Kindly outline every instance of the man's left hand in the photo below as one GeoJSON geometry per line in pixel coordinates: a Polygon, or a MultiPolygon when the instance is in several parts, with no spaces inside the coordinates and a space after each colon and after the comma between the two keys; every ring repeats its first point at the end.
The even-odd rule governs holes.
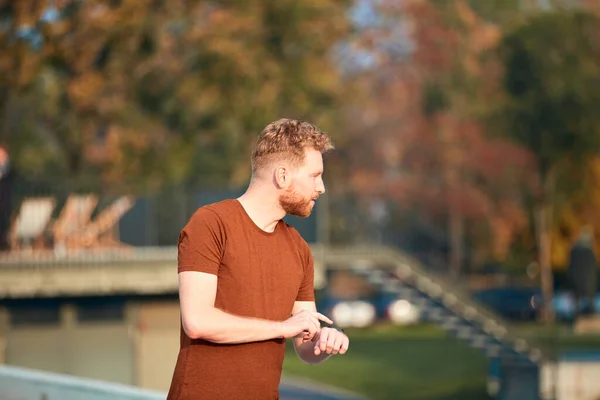
{"type": "Polygon", "coordinates": [[[313,339],[315,341],[314,352],[315,355],[319,355],[323,353],[331,355],[340,354],[345,354],[349,347],[349,338],[342,332],[336,329],[327,327],[323,327],[319,332],[317,337],[313,339]]]}

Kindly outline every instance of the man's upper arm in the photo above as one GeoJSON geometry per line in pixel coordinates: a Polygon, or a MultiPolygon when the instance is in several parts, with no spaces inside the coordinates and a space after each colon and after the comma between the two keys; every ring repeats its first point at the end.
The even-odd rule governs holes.
{"type": "Polygon", "coordinates": [[[312,253],[309,246],[304,242],[303,245],[303,263],[304,277],[298,292],[296,299],[297,302],[314,302],[315,298],[314,293],[314,262],[313,258],[312,253]]]}
{"type": "Polygon", "coordinates": [[[209,273],[217,275],[224,249],[225,237],[224,229],[220,219],[215,212],[207,209],[199,209],[190,219],[179,235],[178,244],[178,272],[189,271],[195,271],[209,273]]]}
{"type": "Polygon", "coordinates": [[[183,327],[188,336],[193,336],[193,332],[197,330],[199,322],[198,321],[203,309],[214,307],[217,287],[217,277],[215,274],[193,271],[184,271],[179,274],[179,297],[182,321],[183,327]]]}
{"type": "Polygon", "coordinates": [[[222,256],[224,244],[224,234],[221,222],[217,215],[212,211],[204,209],[199,209],[180,233],[178,247],[179,296],[183,327],[188,335],[197,329],[203,307],[214,307],[217,287],[217,278],[222,256]]]}

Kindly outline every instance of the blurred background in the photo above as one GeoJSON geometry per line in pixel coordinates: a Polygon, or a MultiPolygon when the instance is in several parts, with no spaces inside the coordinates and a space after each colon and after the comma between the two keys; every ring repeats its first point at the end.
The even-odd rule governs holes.
{"type": "Polygon", "coordinates": [[[432,400],[527,399],[600,400],[600,302],[597,254],[600,246],[600,2],[595,0],[229,0],[0,0],[0,399],[164,399],[180,345],[175,248],[179,232],[198,206],[241,195],[249,182],[251,150],[257,135],[269,122],[283,117],[306,119],[332,135],[337,149],[325,158],[327,191],[309,219],[286,218],[312,246],[319,308],[346,329],[352,341],[349,353],[313,367],[299,363],[290,347],[284,366],[282,400],[351,398],[432,400]]]}

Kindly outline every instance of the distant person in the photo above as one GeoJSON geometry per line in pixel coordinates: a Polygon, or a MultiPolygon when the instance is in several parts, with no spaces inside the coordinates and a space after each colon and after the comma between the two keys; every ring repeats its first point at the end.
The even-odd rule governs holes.
{"type": "Polygon", "coordinates": [[[349,339],[343,332],[332,327],[329,318],[317,312],[314,294],[314,264],[309,246],[296,230],[281,220],[288,214],[308,218],[318,197],[325,192],[323,181],[323,154],[333,148],[330,138],[311,123],[282,119],[268,125],[260,134],[252,155],[252,178],[246,192],[237,199],[229,199],[198,208],[181,232],[178,241],[178,265],[181,320],[180,349],[167,399],[172,400],[273,400],[277,399],[287,338],[292,338],[298,356],[307,363],[320,363],[335,354],[344,354],[349,346],[349,339]],[[321,327],[321,320],[330,326],[321,327]]]}
{"type": "Polygon", "coordinates": [[[10,220],[11,214],[11,204],[12,188],[14,177],[14,171],[12,167],[7,149],[0,144],[0,251],[6,251],[9,247],[10,220]]]}
{"type": "Polygon", "coordinates": [[[591,227],[587,226],[582,231],[578,239],[575,243],[570,252],[568,272],[571,290],[575,301],[575,319],[584,312],[595,313],[594,301],[597,289],[597,262],[593,248],[594,244],[593,231],[591,227]],[[588,304],[587,310],[581,307],[581,300],[587,300],[588,304]]]}

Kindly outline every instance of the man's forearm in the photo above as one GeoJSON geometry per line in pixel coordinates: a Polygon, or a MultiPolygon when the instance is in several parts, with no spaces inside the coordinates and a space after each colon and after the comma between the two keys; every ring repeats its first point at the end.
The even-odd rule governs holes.
{"type": "Polygon", "coordinates": [[[318,364],[328,359],[332,355],[322,352],[318,355],[314,355],[315,342],[311,341],[306,341],[295,345],[295,349],[298,356],[303,362],[310,364],[318,364]]]}
{"type": "Polygon", "coordinates": [[[282,323],[281,322],[255,318],[238,316],[230,314],[216,308],[210,308],[202,311],[190,321],[184,321],[184,330],[189,337],[196,339],[203,339],[212,342],[222,344],[235,344],[262,341],[282,337],[282,323]]]}

